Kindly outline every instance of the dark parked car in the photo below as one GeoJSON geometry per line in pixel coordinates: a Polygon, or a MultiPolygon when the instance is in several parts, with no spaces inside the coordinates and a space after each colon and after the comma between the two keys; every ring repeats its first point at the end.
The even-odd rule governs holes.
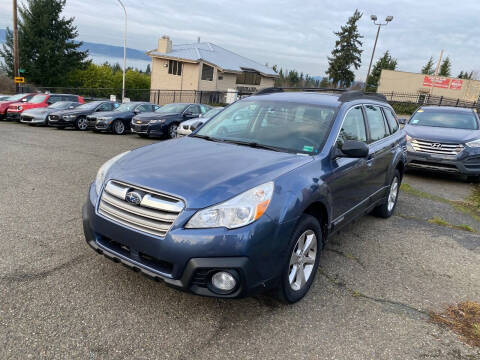
{"type": "Polygon", "coordinates": [[[72,110],[58,111],[49,115],[48,125],[62,129],[66,127],[74,127],[79,130],[83,131],[88,129],[88,125],[87,116],[95,113],[112,111],[119,106],[119,104],[111,101],[94,101],[82,105],[72,110]]]}
{"type": "Polygon", "coordinates": [[[414,113],[404,128],[407,135],[408,167],[450,172],[467,175],[470,181],[480,181],[480,131],[479,118],[477,112],[471,109],[453,107],[423,106],[414,113]]]}
{"type": "Polygon", "coordinates": [[[382,96],[351,92],[336,94],[301,92],[281,92],[247,97],[229,106],[190,136],[158,143],[123,153],[106,162],[100,169],[88,192],[87,201],[83,208],[83,223],[86,240],[98,253],[174,286],[200,295],[220,297],[239,297],[274,288],[279,297],[290,303],[300,300],[308,291],[314,279],[321,253],[329,236],[360,216],[371,211],[386,219],[394,213],[406,159],[405,149],[406,145],[405,133],[399,128],[394,111],[382,96]]]}
{"type": "Polygon", "coordinates": [[[187,103],[171,103],[163,106],[153,113],[147,113],[135,116],[132,120],[131,128],[133,133],[137,133],[141,136],[166,136],[170,138],[174,138],[177,137],[177,128],[182,122],[192,118],[196,118],[200,115],[206,113],[211,107],[207,105],[187,103]]]}
{"type": "Polygon", "coordinates": [[[12,104],[20,102],[27,102],[37,94],[33,93],[25,93],[23,94],[19,94],[13,95],[4,100],[0,101],[0,120],[4,119],[6,118],[6,114],[9,106],[12,104]]]}
{"type": "Polygon", "coordinates": [[[130,129],[131,120],[135,115],[146,112],[152,112],[158,109],[160,107],[154,104],[143,102],[131,102],[127,103],[123,103],[113,111],[100,112],[87,116],[88,123],[88,127],[92,128],[96,131],[102,131],[111,132],[114,134],[121,135],[130,129]]]}
{"type": "Polygon", "coordinates": [[[214,107],[205,113],[196,118],[182,122],[177,129],[177,137],[185,136],[191,134],[195,130],[202,125],[207,122],[217,114],[225,108],[221,107],[214,107]]]}
{"type": "Polygon", "coordinates": [[[21,116],[21,122],[26,123],[32,125],[47,125],[48,121],[48,116],[53,113],[63,110],[70,110],[75,108],[81,104],[77,102],[62,101],[54,103],[46,108],[36,108],[24,111],[21,116]]]}

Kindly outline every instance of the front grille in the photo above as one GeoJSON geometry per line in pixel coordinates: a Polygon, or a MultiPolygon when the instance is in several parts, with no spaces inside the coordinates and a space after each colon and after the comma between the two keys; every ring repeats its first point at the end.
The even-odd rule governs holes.
{"type": "Polygon", "coordinates": [[[150,234],[163,237],[167,234],[176,219],[184,207],[184,203],[179,199],[132,185],[125,184],[117,181],[112,180],[107,183],[101,197],[98,209],[99,213],[108,218],[131,228],[150,234]],[[126,195],[131,192],[135,192],[140,196],[141,200],[138,206],[126,201],[126,195]]]}
{"type": "Polygon", "coordinates": [[[430,168],[434,168],[440,170],[450,171],[454,171],[457,172],[458,170],[456,166],[452,164],[448,164],[432,162],[416,160],[414,160],[409,163],[409,165],[416,166],[414,165],[430,168]]]}
{"type": "Polygon", "coordinates": [[[209,279],[210,279],[211,269],[197,269],[192,277],[191,284],[191,285],[195,285],[201,287],[205,287],[205,289],[208,285],[209,279]]]}
{"type": "Polygon", "coordinates": [[[28,116],[22,116],[22,120],[27,122],[31,122],[33,119],[32,117],[28,116]]]}
{"type": "Polygon", "coordinates": [[[442,143],[424,140],[416,139],[412,139],[411,144],[415,151],[420,152],[434,154],[450,155],[455,156],[462,151],[465,147],[461,144],[449,143],[442,143]]]}
{"type": "Polygon", "coordinates": [[[142,132],[146,132],[148,129],[148,125],[133,125],[132,127],[135,131],[142,132]]]}

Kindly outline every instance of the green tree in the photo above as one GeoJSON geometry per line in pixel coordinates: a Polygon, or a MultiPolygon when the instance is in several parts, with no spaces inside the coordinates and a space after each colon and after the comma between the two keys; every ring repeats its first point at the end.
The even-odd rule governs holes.
{"type": "Polygon", "coordinates": [[[422,67],[421,72],[423,74],[429,75],[433,75],[435,70],[434,67],[434,62],[433,57],[430,57],[430,58],[426,64],[422,67]]]}
{"type": "Polygon", "coordinates": [[[474,74],[472,70],[470,73],[466,71],[461,71],[459,75],[458,74],[457,78],[464,79],[469,79],[467,80],[473,79],[473,76],[474,74]]]}
{"type": "Polygon", "coordinates": [[[330,83],[327,77],[323,77],[319,84],[319,87],[322,88],[328,88],[330,87],[330,83]]]}
{"type": "Polygon", "coordinates": [[[146,74],[150,76],[151,74],[151,68],[149,63],[146,68],[145,73],[146,74]]]}
{"type": "Polygon", "coordinates": [[[342,26],[340,31],[334,33],[338,38],[335,43],[335,47],[332,51],[330,57],[328,57],[329,67],[326,73],[331,81],[335,86],[348,87],[353,83],[355,76],[351,69],[352,65],[357,71],[361,64],[361,55],[363,50],[361,50],[362,42],[359,40],[364,37],[359,34],[357,23],[363,15],[357,9],[354,13],[348,20],[346,25],[342,26]]]}
{"type": "Polygon", "coordinates": [[[367,80],[367,91],[376,92],[382,69],[395,70],[397,66],[397,60],[390,56],[388,49],[383,56],[379,58],[373,67],[371,72],[367,80]]]}
{"type": "MultiPolygon", "coordinates": [[[[61,16],[66,0],[27,0],[19,9],[18,33],[19,37],[19,51],[21,67],[26,70],[24,74],[28,82],[38,85],[47,86],[58,86],[65,85],[64,81],[73,70],[86,66],[87,51],[80,51],[83,42],[74,41],[78,35],[77,27],[73,24],[74,18],[66,18],[61,16]]],[[[13,63],[11,59],[13,52],[13,43],[11,30],[7,34],[7,40],[0,52],[2,58],[8,74],[13,74],[13,63]]]]}
{"type": "Polygon", "coordinates": [[[442,63],[440,67],[438,75],[448,77],[452,76],[451,75],[451,62],[448,56],[447,56],[442,63]]]}
{"type": "Polygon", "coordinates": [[[13,50],[13,35],[11,30],[8,27],[6,30],[6,40],[2,47],[0,50],[0,56],[4,59],[0,65],[0,69],[8,75],[8,77],[13,78],[14,76],[13,71],[14,67],[13,50]]]}

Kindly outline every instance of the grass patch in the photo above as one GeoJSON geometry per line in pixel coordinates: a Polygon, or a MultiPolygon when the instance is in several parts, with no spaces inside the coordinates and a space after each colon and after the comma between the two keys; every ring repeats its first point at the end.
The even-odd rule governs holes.
{"type": "Polygon", "coordinates": [[[468,301],[450,306],[442,313],[429,312],[430,320],[441,325],[446,326],[461,336],[462,339],[468,344],[472,346],[480,347],[480,303],[468,301]]]}
{"type": "Polygon", "coordinates": [[[466,231],[471,232],[476,232],[473,228],[468,225],[464,224],[458,225],[454,225],[449,223],[445,220],[439,217],[432,217],[434,218],[428,220],[429,223],[434,224],[441,226],[448,227],[454,229],[466,231]]]}

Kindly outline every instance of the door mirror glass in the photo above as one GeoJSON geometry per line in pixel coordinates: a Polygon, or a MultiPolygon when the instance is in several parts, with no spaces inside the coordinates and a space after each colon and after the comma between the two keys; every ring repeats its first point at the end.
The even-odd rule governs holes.
{"type": "Polygon", "coordinates": [[[363,142],[360,141],[348,140],[342,144],[340,149],[343,156],[343,157],[358,158],[363,158],[368,156],[369,150],[368,146],[363,142]]]}
{"type": "Polygon", "coordinates": [[[407,119],[405,118],[399,118],[398,120],[401,125],[405,125],[407,123],[407,119]]]}

